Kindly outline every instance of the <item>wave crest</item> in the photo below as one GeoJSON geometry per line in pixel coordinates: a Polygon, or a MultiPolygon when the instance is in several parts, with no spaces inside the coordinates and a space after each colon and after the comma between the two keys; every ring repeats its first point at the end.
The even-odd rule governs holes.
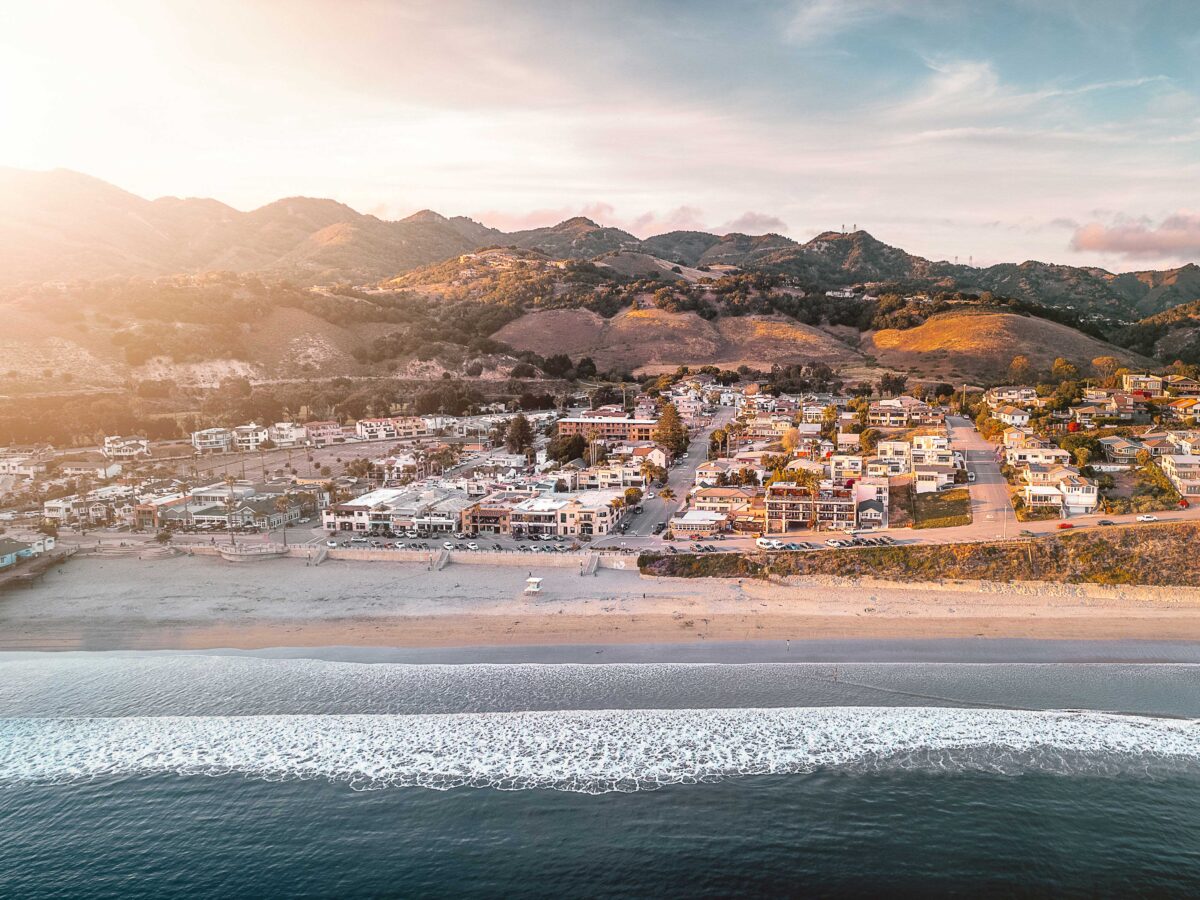
{"type": "Polygon", "coordinates": [[[821,707],[813,708],[572,711],[428,715],[335,715],[76,718],[15,718],[0,720],[0,782],[62,783],[119,776],[236,774],[270,780],[328,779],[364,789],[390,786],[540,788],[588,792],[625,791],[751,775],[802,773],[820,769],[897,767],[1012,772],[1148,771],[1200,764],[1200,722],[1084,712],[917,708],[821,707]]]}

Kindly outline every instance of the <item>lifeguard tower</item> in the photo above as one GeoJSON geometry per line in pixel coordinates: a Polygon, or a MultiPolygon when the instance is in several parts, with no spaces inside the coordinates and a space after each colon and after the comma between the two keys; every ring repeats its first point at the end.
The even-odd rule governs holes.
{"type": "Polygon", "coordinates": [[[529,577],[526,581],[526,586],[524,590],[524,594],[529,595],[537,595],[541,593],[543,587],[541,587],[543,579],[539,577],[529,577]]]}

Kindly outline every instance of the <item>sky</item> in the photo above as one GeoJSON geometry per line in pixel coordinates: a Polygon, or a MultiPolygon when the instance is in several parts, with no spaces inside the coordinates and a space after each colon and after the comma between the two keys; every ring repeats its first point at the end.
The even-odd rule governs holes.
{"type": "Polygon", "coordinates": [[[782,234],[803,241],[822,231],[858,227],[921,256],[980,264],[1033,259],[1125,271],[1200,261],[1200,3],[1075,0],[790,0],[786,2],[367,0],[41,0],[0,5],[0,165],[29,169],[70,168],[145,196],[210,196],[245,210],[294,194],[333,197],[363,212],[394,219],[426,207],[512,231],[582,214],[643,236],[678,228],[782,234]]]}

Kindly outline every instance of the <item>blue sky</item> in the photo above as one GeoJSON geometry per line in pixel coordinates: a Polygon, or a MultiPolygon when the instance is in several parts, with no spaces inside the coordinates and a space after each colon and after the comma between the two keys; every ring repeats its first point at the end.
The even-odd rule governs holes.
{"type": "Polygon", "coordinates": [[[29,168],[69,167],[147,195],[206,195],[245,209],[295,193],[335,197],[363,211],[394,218],[427,207],[508,228],[542,225],[579,213],[645,235],[674,227],[782,232],[801,241],[822,230],[856,225],[920,255],[981,263],[1032,258],[1128,270],[1200,259],[1200,3],[938,2],[863,0],[724,3],[644,2],[566,3],[193,0],[123,0],[101,5],[51,1],[0,11],[0,108],[9,123],[0,139],[0,164],[29,168]]]}

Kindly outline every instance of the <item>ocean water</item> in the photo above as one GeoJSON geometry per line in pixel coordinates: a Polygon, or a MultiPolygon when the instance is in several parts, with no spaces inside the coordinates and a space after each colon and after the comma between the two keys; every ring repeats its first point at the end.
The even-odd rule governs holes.
{"type": "Polygon", "coordinates": [[[0,896],[11,897],[115,896],[696,896],[907,893],[1112,895],[1200,893],[1200,668],[1193,664],[1044,663],[430,664],[345,659],[332,652],[302,659],[233,654],[0,653],[0,896]]]}

